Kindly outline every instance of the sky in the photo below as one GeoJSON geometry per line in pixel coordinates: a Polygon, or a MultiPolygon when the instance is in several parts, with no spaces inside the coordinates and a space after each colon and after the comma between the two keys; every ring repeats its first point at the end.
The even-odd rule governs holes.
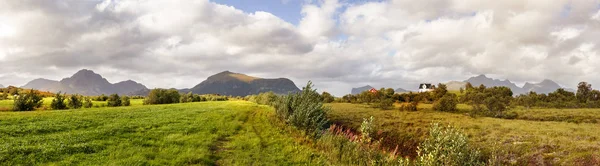
{"type": "Polygon", "coordinates": [[[600,57],[598,53],[600,37],[600,2],[596,0],[514,0],[492,1],[468,0],[380,0],[376,1],[358,0],[158,0],[77,0],[53,1],[25,0],[0,0],[0,84],[21,86],[36,78],[61,79],[70,76],[81,69],[92,69],[114,83],[130,79],[141,83],[150,88],[190,88],[212,75],[225,70],[266,78],[289,78],[301,87],[311,80],[319,91],[327,91],[339,96],[350,93],[351,88],[365,86],[416,89],[420,82],[436,83],[456,80],[461,81],[481,73],[500,79],[508,79],[521,85],[527,82],[539,82],[545,79],[551,79],[568,88],[574,88],[581,80],[600,86],[600,57]]]}

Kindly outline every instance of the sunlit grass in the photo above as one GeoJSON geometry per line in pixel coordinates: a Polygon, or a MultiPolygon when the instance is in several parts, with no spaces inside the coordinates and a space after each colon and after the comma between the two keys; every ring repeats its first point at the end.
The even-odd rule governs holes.
{"type": "Polygon", "coordinates": [[[0,163],[8,165],[30,165],[34,164],[67,165],[210,165],[216,164],[229,165],[286,165],[293,164],[310,165],[310,163],[325,163],[324,159],[304,145],[299,144],[285,131],[273,125],[269,119],[272,115],[270,108],[243,101],[230,101],[226,102],[208,102],[162,105],[141,105],[126,107],[111,107],[56,111],[0,112],[0,163]]]}
{"type": "Polygon", "coordinates": [[[565,165],[571,165],[577,162],[584,162],[590,158],[600,158],[600,125],[592,123],[545,122],[537,121],[500,119],[483,117],[475,118],[459,113],[448,113],[432,111],[427,109],[428,105],[422,105],[421,110],[414,112],[404,112],[396,110],[378,110],[361,105],[342,103],[329,104],[333,109],[330,114],[332,121],[357,129],[364,118],[374,116],[378,124],[380,130],[397,133],[400,138],[410,138],[408,139],[398,139],[405,148],[410,148],[423,139],[431,123],[436,122],[455,126],[464,130],[469,136],[475,145],[488,154],[497,153],[498,158],[507,164],[525,165],[529,164],[538,165],[542,163],[565,165]]]}

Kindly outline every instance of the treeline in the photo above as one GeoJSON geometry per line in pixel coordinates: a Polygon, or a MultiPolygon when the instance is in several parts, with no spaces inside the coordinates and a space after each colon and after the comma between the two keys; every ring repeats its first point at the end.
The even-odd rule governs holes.
{"type": "Polygon", "coordinates": [[[19,88],[14,86],[10,86],[5,88],[0,88],[0,100],[6,100],[10,99],[10,96],[17,96],[22,93],[27,93],[32,90],[42,97],[50,97],[54,95],[54,94],[50,92],[45,92],[31,89],[27,89],[19,88]]]}
{"type": "Polygon", "coordinates": [[[545,94],[539,94],[534,92],[530,92],[526,94],[519,95],[515,97],[514,102],[516,105],[523,106],[527,108],[535,107],[550,108],[600,108],[600,91],[592,89],[592,85],[585,82],[579,82],[578,87],[576,93],[567,91],[561,88],[551,93],[545,94]]]}
{"type": "Polygon", "coordinates": [[[163,104],[184,103],[193,102],[216,101],[225,101],[229,100],[229,97],[215,94],[205,95],[201,95],[193,94],[190,92],[186,94],[180,94],[178,90],[174,89],[154,89],[149,92],[148,96],[144,99],[143,104],[147,105],[156,104],[163,104]]]}

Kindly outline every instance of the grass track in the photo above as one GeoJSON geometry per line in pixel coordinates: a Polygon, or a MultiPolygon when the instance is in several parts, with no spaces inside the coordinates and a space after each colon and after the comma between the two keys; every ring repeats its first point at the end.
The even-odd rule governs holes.
{"type": "Polygon", "coordinates": [[[243,101],[230,101],[228,102],[212,102],[108,108],[98,108],[60,111],[12,112],[0,112],[0,165],[29,165],[33,164],[82,165],[249,165],[301,164],[325,163],[323,158],[307,146],[299,144],[285,131],[272,124],[269,119],[272,115],[270,108],[243,101]]]}

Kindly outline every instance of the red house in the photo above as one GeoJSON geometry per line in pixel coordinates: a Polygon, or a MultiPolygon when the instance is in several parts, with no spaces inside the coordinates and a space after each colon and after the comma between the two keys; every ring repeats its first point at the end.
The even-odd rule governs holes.
{"type": "Polygon", "coordinates": [[[368,91],[372,93],[377,93],[379,91],[374,88],[372,88],[368,91]]]}

